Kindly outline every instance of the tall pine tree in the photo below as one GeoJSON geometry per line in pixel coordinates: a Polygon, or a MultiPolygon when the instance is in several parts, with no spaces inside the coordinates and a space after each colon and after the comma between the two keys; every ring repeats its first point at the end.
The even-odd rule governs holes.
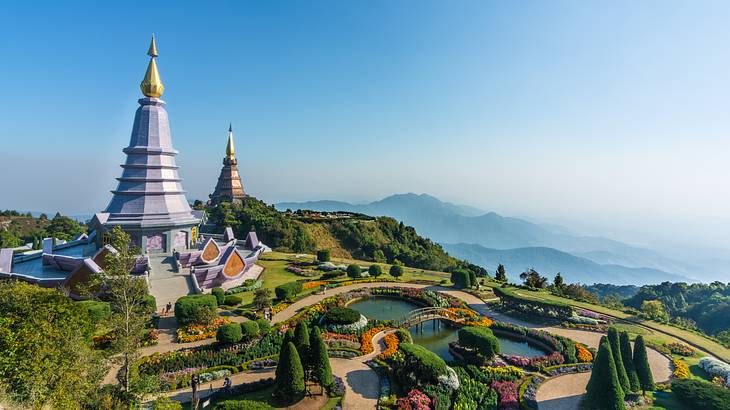
{"type": "Polygon", "coordinates": [[[587,392],[584,398],[584,408],[600,410],[625,410],[624,397],[624,393],[619,382],[613,357],[611,350],[610,344],[604,335],[601,340],[600,346],[594,362],[592,371],[587,388],[587,392]]]}
{"type": "Polygon", "coordinates": [[[654,385],[653,376],[649,364],[644,340],[642,335],[638,335],[634,343],[634,350],[633,355],[634,365],[639,381],[642,392],[644,395],[648,391],[654,390],[654,385]]]}
{"type": "Polygon", "coordinates": [[[628,332],[624,331],[620,333],[621,354],[624,365],[631,387],[631,391],[638,392],[640,389],[640,383],[635,368],[633,360],[633,355],[628,332]]]}
{"type": "Polygon", "coordinates": [[[622,357],[618,330],[614,327],[610,327],[608,330],[608,339],[611,346],[612,354],[616,368],[618,378],[623,391],[627,394],[631,389],[630,382],[626,371],[624,365],[622,357]]]}
{"type": "Polygon", "coordinates": [[[279,362],[276,371],[276,375],[274,395],[280,400],[287,403],[291,403],[297,400],[303,396],[305,391],[305,386],[304,373],[299,355],[296,348],[292,342],[289,342],[283,346],[279,356],[279,362]]]}
{"type": "Polygon", "coordinates": [[[323,394],[324,392],[324,388],[330,387],[334,382],[329,361],[327,348],[322,338],[318,327],[315,327],[311,334],[310,341],[311,373],[311,377],[323,387],[323,394]]]}

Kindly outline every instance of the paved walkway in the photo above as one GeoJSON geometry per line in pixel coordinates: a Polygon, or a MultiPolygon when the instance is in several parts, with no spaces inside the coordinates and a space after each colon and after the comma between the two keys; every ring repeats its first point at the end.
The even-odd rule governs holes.
{"type": "Polygon", "coordinates": [[[180,297],[194,292],[191,278],[187,269],[178,272],[175,266],[175,261],[172,256],[156,255],[151,255],[149,259],[150,261],[150,273],[149,277],[150,293],[156,298],[157,308],[159,312],[169,302],[174,304],[176,300],[180,297]]]}
{"type": "Polygon", "coordinates": [[[377,403],[380,392],[380,384],[378,374],[365,364],[365,362],[375,357],[384,350],[384,345],[383,338],[387,332],[380,332],[373,337],[374,352],[367,355],[349,359],[334,358],[330,359],[333,374],[342,378],[347,387],[347,391],[342,406],[344,410],[373,409],[377,407],[377,403]]]}

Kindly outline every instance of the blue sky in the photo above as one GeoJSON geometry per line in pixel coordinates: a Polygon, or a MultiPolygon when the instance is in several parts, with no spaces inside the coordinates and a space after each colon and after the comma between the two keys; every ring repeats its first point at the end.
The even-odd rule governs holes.
{"type": "Polygon", "coordinates": [[[147,63],[146,50],[152,31],[158,36],[159,63],[181,174],[190,199],[206,197],[213,187],[223,158],[228,122],[233,122],[243,182],[250,193],[267,201],[323,199],[372,200],[397,192],[423,192],[505,214],[564,221],[720,246],[730,225],[730,183],[728,95],[730,90],[730,4],[724,2],[617,1],[613,2],[366,1],[148,2],[101,3],[17,2],[0,10],[0,83],[4,95],[0,102],[0,208],[59,210],[66,213],[90,213],[104,208],[116,183],[140,93],[138,87],[147,63]]]}

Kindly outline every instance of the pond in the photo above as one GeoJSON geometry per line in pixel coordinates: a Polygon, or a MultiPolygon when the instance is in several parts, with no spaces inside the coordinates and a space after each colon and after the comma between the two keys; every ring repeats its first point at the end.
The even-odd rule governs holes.
{"type": "MultiPolygon", "coordinates": [[[[434,326],[434,322],[430,321],[408,329],[413,337],[414,342],[427,348],[446,360],[455,360],[449,351],[449,343],[456,340],[458,328],[442,323],[440,327],[434,326]]],[[[398,299],[383,297],[373,297],[351,303],[348,307],[357,310],[365,316],[371,319],[384,320],[397,320],[403,318],[411,311],[420,307],[420,306],[398,299]]],[[[531,346],[525,342],[517,341],[502,337],[498,337],[500,342],[500,351],[505,354],[532,357],[547,354],[541,350],[531,346]]]]}

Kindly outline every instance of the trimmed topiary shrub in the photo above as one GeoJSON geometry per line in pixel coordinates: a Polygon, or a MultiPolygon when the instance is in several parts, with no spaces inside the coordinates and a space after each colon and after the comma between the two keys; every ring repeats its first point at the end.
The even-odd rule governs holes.
{"type": "Polygon", "coordinates": [[[403,268],[401,265],[395,264],[393,265],[392,265],[389,271],[389,274],[393,277],[397,279],[397,278],[402,276],[404,272],[403,268]]]}
{"type": "Polygon", "coordinates": [[[471,284],[468,272],[463,270],[457,270],[451,273],[451,280],[454,284],[455,287],[462,289],[469,288],[471,284]]]}
{"type": "Polygon", "coordinates": [[[110,304],[106,302],[91,300],[79,301],[78,303],[85,308],[91,321],[94,323],[100,323],[104,321],[108,320],[111,314],[110,304]]]}
{"type": "Polygon", "coordinates": [[[422,346],[415,344],[401,343],[398,348],[404,355],[403,362],[395,366],[395,371],[399,381],[406,391],[419,385],[434,384],[439,384],[439,376],[447,375],[448,369],[445,361],[436,354],[422,346]]]}
{"type": "Polygon", "coordinates": [[[329,262],[331,259],[331,251],[328,249],[324,249],[317,251],[317,260],[320,262],[329,262]]]}
{"type": "Polygon", "coordinates": [[[404,329],[400,328],[398,328],[394,333],[398,338],[400,343],[413,343],[413,341],[412,336],[410,332],[404,329]]]}
{"type": "Polygon", "coordinates": [[[276,377],[274,395],[280,400],[287,403],[291,403],[302,397],[305,391],[305,387],[304,372],[299,354],[296,348],[291,341],[283,345],[280,353],[278,365],[275,373],[276,377]]]}
{"type": "Polygon", "coordinates": [[[224,344],[231,344],[240,342],[242,339],[242,334],[241,325],[234,323],[228,323],[230,324],[225,324],[218,328],[216,335],[217,341],[224,344]]]}
{"type": "Polygon", "coordinates": [[[175,316],[180,325],[186,325],[194,323],[198,323],[210,317],[211,313],[214,313],[217,306],[217,301],[214,295],[201,294],[199,295],[192,295],[184,296],[178,299],[175,304],[175,316]]]}
{"type": "Polygon", "coordinates": [[[231,306],[236,306],[240,304],[243,300],[241,296],[235,295],[226,295],[228,296],[224,296],[224,305],[231,306]]]}
{"type": "Polygon", "coordinates": [[[357,322],[360,318],[361,314],[357,311],[349,308],[343,307],[332,307],[325,313],[325,317],[328,323],[338,325],[346,325],[351,324],[357,322]]]}
{"type": "Polygon", "coordinates": [[[290,300],[296,298],[297,294],[301,292],[303,287],[302,283],[298,282],[290,282],[277,286],[275,289],[275,293],[278,299],[283,300],[290,300]]]}
{"type": "Polygon", "coordinates": [[[321,280],[328,280],[333,279],[344,276],[345,272],[341,270],[336,270],[328,272],[324,273],[321,277],[321,280]]]}
{"type": "Polygon", "coordinates": [[[362,271],[360,266],[356,264],[350,264],[347,268],[347,276],[353,279],[360,278],[362,275],[362,271]]]}
{"type": "Polygon", "coordinates": [[[310,357],[309,361],[311,374],[312,379],[320,383],[320,385],[326,388],[332,386],[334,381],[330,366],[327,348],[321,336],[319,328],[315,327],[311,333],[310,338],[310,357]]]}
{"type": "Polygon", "coordinates": [[[490,359],[500,351],[499,346],[499,342],[490,329],[485,327],[464,327],[458,330],[458,342],[460,346],[475,350],[479,354],[487,359],[490,359]]]}
{"type": "Polygon", "coordinates": [[[630,343],[628,332],[624,331],[620,333],[620,343],[621,355],[630,385],[631,391],[639,391],[641,387],[634,365],[633,359],[633,355],[630,343]]]}
{"type": "Polygon", "coordinates": [[[222,288],[218,287],[211,289],[211,294],[215,296],[217,301],[218,305],[223,305],[225,302],[225,292],[222,288]]]}
{"type": "Polygon", "coordinates": [[[259,335],[260,331],[258,323],[255,321],[248,321],[240,323],[240,327],[242,336],[241,341],[247,341],[251,340],[255,338],[259,335]]]}
{"type": "Polygon", "coordinates": [[[690,408],[698,410],[730,410],[730,390],[711,383],[695,379],[677,379],[672,382],[671,387],[672,391],[676,397],[690,408]]]}
{"type": "Polygon", "coordinates": [[[621,354],[621,349],[618,330],[614,327],[609,327],[608,332],[608,339],[611,346],[612,355],[616,367],[617,375],[623,391],[627,393],[631,391],[631,387],[629,379],[623,363],[623,360],[621,354]]]}
{"type": "Polygon", "coordinates": [[[635,369],[639,380],[640,386],[643,392],[654,390],[654,385],[653,376],[649,364],[644,339],[642,335],[638,335],[636,339],[635,339],[633,355],[635,369]]]}
{"type": "Polygon", "coordinates": [[[259,330],[259,334],[263,336],[267,335],[271,330],[271,325],[269,321],[265,319],[261,318],[262,319],[256,319],[255,322],[257,323],[259,330]]]}
{"type": "Polygon", "coordinates": [[[376,277],[376,278],[382,275],[382,269],[380,265],[371,265],[368,269],[369,276],[376,277]]]}
{"type": "Polygon", "coordinates": [[[593,409],[620,410],[625,410],[624,398],[624,394],[619,381],[609,341],[605,336],[602,337],[599,349],[593,365],[592,372],[586,389],[587,391],[583,402],[587,404],[593,409]]]}

